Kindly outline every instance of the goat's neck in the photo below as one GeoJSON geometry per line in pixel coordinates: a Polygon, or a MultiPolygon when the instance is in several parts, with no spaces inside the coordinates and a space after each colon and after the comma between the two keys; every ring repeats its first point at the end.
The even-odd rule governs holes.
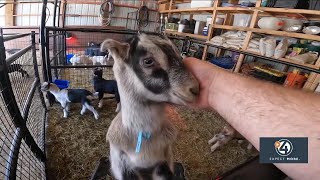
{"type": "Polygon", "coordinates": [[[125,100],[126,101],[121,101],[121,108],[122,122],[124,126],[125,127],[134,133],[138,133],[140,131],[145,132],[154,133],[162,129],[162,125],[166,119],[165,120],[164,107],[164,103],[157,103],[153,102],[143,101],[140,98],[136,98],[136,96],[122,93],[120,98],[125,100]]]}
{"type": "Polygon", "coordinates": [[[49,92],[55,96],[56,96],[56,97],[61,95],[61,90],[59,89],[53,88],[55,89],[49,89],[49,92]]]}

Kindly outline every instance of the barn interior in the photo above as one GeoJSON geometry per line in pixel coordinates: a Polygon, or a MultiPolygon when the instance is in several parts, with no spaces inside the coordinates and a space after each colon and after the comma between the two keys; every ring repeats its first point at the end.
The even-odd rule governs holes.
{"type": "MultiPolygon", "coordinates": [[[[124,43],[129,39],[141,34],[167,38],[182,57],[192,57],[218,67],[229,73],[269,83],[270,91],[274,90],[274,84],[292,90],[313,94],[317,97],[320,92],[320,4],[315,0],[227,0],[41,0],[0,0],[0,169],[0,179],[55,179],[59,180],[106,179],[115,179],[108,169],[98,169],[102,162],[109,163],[110,147],[106,135],[111,124],[117,115],[117,99],[114,91],[103,93],[103,104],[100,108],[100,99],[92,94],[91,105],[100,114],[97,121],[90,111],[82,115],[82,105],[78,103],[71,104],[67,118],[64,114],[64,109],[55,95],[43,90],[43,82],[49,82],[62,91],[68,89],[85,89],[95,94],[95,81],[97,68],[103,71],[101,78],[110,82],[117,81],[113,68],[116,60],[110,53],[101,51],[102,43],[109,38],[124,43]]],[[[259,162],[259,143],[250,148],[251,143],[242,136],[225,135],[225,128],[231,128],[228,118],[211,108],[202,108],[184,104],[174,104],[169,102],[165,107],[165,117],[177,128],[178,136],[172,147],[173,161],[181,164],[184,171],[182,179],[200,180],[205,179],[253,179],[257,176],[239,176],[240,169],[253,162],[259,162]],[[230,138],[216,149],[207,141],[220,135],[230,138]]],[[[268,166],[273,172],[273,179],[289,179],[293,178],[269,163],[268,166]]],[[[289,96],[285,105],[278,109],[284,109],[292,102],[289,96]]],[[[320,109],[320,105],[316,103],[310,113],[320,109]]],[[[230,82],[225,82],[226,86],[234,87],[230,82]]],[[[125,103],[120,94],[121,104],[125,103]]],[[[238,107],[229,107],[231,111],[238,107]]],[[[254,175],[254,170],[249,171],[254,175]]]]}

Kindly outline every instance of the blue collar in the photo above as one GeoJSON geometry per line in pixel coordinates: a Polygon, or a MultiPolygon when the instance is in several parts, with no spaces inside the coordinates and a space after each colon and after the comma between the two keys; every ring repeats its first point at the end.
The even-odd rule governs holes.
{"type": "Polygon", "coordinates": [[[137,153],[139,153],[141,149],[142,141],[143,139],[148,140],[151,138],[151,133],[147,132],[145,132],[139,131],[137,138],[136,150],[134,151],[137,153]]]}

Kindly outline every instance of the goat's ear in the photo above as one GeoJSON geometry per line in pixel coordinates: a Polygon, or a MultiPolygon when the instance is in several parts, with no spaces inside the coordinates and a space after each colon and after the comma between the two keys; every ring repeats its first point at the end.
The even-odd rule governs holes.
{"type": "Polygon", "coordinates": [[[115,59],[120,59],[124,60],[128,58],[128,57],[130,46],[128,43],[123,43],[116,41],[112,39],[106,39],[101,45],[101,51],[104,52],[108,51],[111,55],[111,56],[117,58],[115,59]]]}

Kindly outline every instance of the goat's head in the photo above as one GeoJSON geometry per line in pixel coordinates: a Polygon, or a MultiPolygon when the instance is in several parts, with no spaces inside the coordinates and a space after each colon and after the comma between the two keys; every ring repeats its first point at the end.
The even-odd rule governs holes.
{"type": "Polygon", "coordinates": [[[137,96],[142,99],[159,102],[169,102],[179,104],[185,104],[194,101],[199,92],[199,84],[192,74],[186,69],[184,65],[177,49],[170,40],[159,38],[161,37],[142,34],[130,39],[127,43],[123,43],[110,39],[104,41],[101,46],[101,51],[105,52],[107,49],[115,61],[113,67],[116,78],[118,82],[118,86],[125,86],[125,91],[132,90],[135,96],[137,96]]]}
{"type": "Polygon", "coordinates": [[[226,127],[225,125],[222,131],[222,134],[226,135],[231,136],[235,134],[235,129],[230,126],[231,125],[227,125],[226,127]]]}
{"type": "Polygon", "coordinates": [[[41,91],[46,92],[52,90],[59,90],[59,88],[56,84],[48,82],[43,82],[41,86],[41,91]]]}
{"type": "Polygon", "coordinates": [[[95,68],[94,71],[94,77],[97,77],[102,78],[103,74],[103,72],[102,68],[95,68]]]}

